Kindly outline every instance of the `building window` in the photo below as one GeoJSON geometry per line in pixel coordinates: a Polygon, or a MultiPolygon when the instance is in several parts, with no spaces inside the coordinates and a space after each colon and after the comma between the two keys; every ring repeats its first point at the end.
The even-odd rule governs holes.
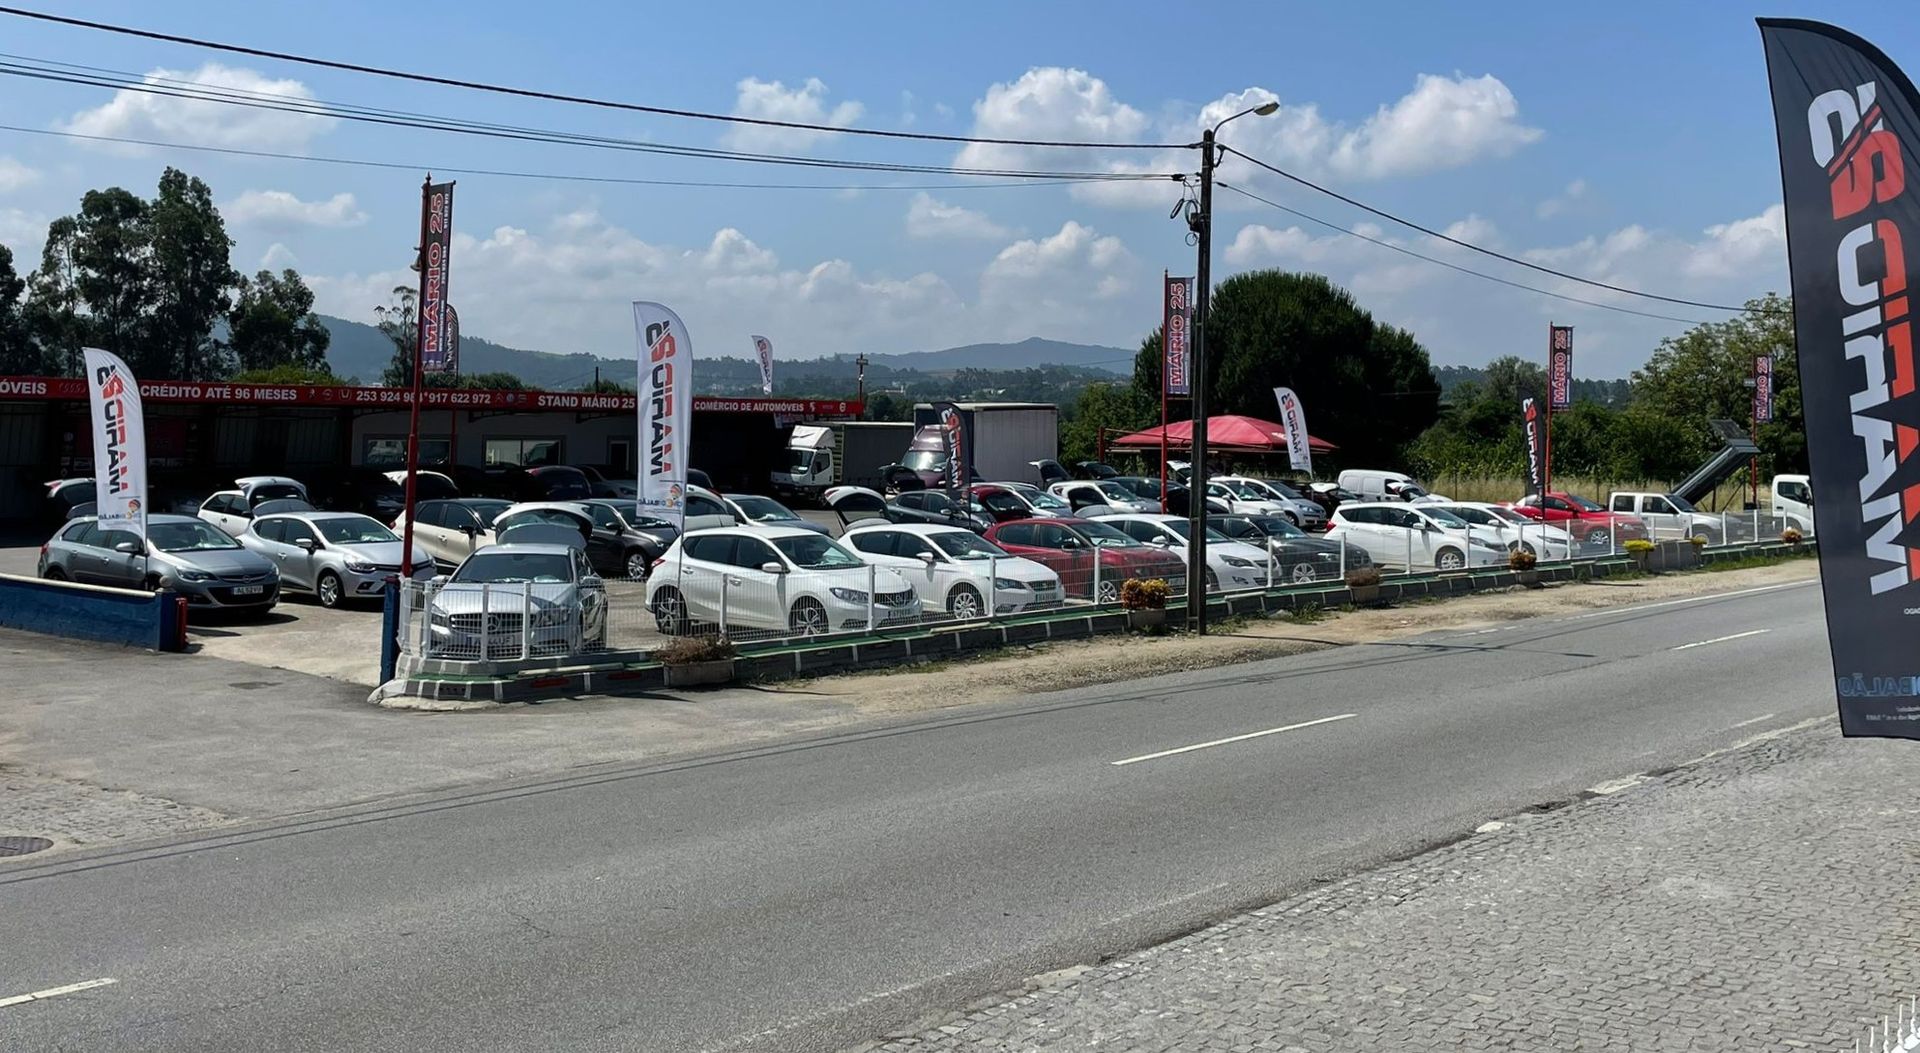
{"type": "Polygon", "coordinates": [[[608,447],[609,451],[608,464],[629,472],[633,470],[632,448],[633,444],[632,439],[610,439],[608,447]]]}
{"type": "MultiPolygon", "coordinates": [[[[405,436],[380,436],[364,438],[362,464],[369,467],[392,468],[405,468],[407,458],[407,440],[405,436]]],[[[451,463],[451,442],[449,438],[422,436],[420,440],[420,466],[443,466],[451,463]]]]}
{"type": "Polygon", "coordinates": [[[530,467],[562,463],[562,441],[557,438],[490,438],[485,441],[484,451],[485,463],[490,466],[507,465],[530,467]]]}

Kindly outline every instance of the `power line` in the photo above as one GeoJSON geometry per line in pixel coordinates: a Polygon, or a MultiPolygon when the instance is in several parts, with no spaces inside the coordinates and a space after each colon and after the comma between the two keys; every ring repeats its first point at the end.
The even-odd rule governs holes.
{"type": "Polygon", "coordinates": [[[1226,181],[1217,181],[1217,185],[1232,192],[1329,229],[1417,259],[1502,285],[1586,306],[1642,317],[1692,325],[1705,324],[1702,320],[1653,313],[1590,300],[1559,293],[1492,275],[1420,253],[1330,222],[1263,197],[1226,181]]]}
{"type": "Polygon", "coordinates": [[[1222,150],[1240,157],[1260,167],[1317,192],[1394,223],[1464,248],[1519,266],[1566,280],[1616,293],[1684,306],[1739,313],[1745,313],[1749,308],[1668,296],[1611,284],[1551,268],[1471,243],[1369,205],[1228,146],[1222,146],[1222,150]]]}
{"type": "Polygon", "coordinates": [[[84,141],[188,151],[220,155],[414,172],[429,171],[455,175],[589,183],[722,189],[864,191],[873,190],[971,190],[1067,185],[1092,181],[1069,177],[1017,181],[977,182],[934,184],[838,184],[739,182],[660,179],[459,167],[442,164],[411,163],[310,155],[193,144],[128,137],[98,135],[0,124],[0,131],[84,141]]]}
{"type": "Polygon", "coordinates": [[[965,136],[840,126],[707,112],[633,103],[472,81],[257,48],[0,5],[0,14],[132,37],[342,71],[525,98],[672,117],[793,130],[894,139],[967,144],[1122,150],[1155,150],[1196,147],[1194,143],[1081,142],[965,136]]]}
{"type": "Polygon", "coordinates": [[[1172,174],[1093,172],[1057,172],[1005,169],[985,169],[733,151],[484,123],[459,119],[346,106],[267,93],[248,95],[205,86],[177,87],[143,80],[131,81],[128,75],[109,75],[0,62],[0,74],[38,80],[133,91],[166,97],[375,124],[512,140],[671,156],[828,169],[1001,178],[1118,181],[1173,178],[1172,174]]]}

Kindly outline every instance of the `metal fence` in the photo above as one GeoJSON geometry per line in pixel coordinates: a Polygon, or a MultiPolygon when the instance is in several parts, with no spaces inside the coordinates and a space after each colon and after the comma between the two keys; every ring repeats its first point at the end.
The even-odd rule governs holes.
{"type": "Polygon", "coordinates": [[[1891,1016],[1882,1018],[1877,1026],[1869,1026],[1865,1035],[1856,1037],[1853,1047],[1856,1053],[1915,1053],[1920,1050],[1920,998],[1910,998],[1906,1004],[1896,1003],[1896,1012],[1891,1016]]]}
{"type": "MultiPolygon", "coordinates": [[[[1128,580],[1162,580],[1175,601],[1186,595],[1185,551],[1135,547],[1122,558],[1104,551],[1062,568],[1046,569],[1030,559],[997,557],[929,565],[917,561],[814,569],[778,574],[755,568],[680,563],[662,565],[652,579],[596,578],[581,584],[410,582],[401,584],[399,630],[402,654],[458,662],[558,659],[612,652],[648,652],[677,637],[725,638],[740,644],[861,633],[914,626],[993,621],[1051,611],[1118,607],[1128,580]]],[[[1621,537],[1618,531],[1574,533],[1564,524],[1529,523],[1437,533],[1406,531],[1384,543],[1335,533],[1316,546],[1280,543],[1256,560],[1242,550],[1229,557],[1218,541],[1209,545],[1208,593],[1223,595],[1347,581],[1350,573],[1370,568],[1387,581],[1406,575],[1507,569],[1514,550],[1532,551],[1539,566],[1625,555],[1634,539],[1693,546],[1690,534],[1621,537]]],[[[1786,523],[1767,514],[1731,513],[1704,543],[1704,548],[1776,538],[1786,523]]]]}

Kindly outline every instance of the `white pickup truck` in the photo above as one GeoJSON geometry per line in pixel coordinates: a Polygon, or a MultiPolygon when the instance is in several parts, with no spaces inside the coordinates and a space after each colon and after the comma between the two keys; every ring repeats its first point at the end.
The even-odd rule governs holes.
{"type": "Polygon", "coordinates": [[[1790,526],[1798,530],[1805,536],[1813,535],[1813,499],[1808,475],[1788,474],[1774,477],[1770,487],[1769,511],[1776,524],[1783,529],[1790,526]]]}
{"type": "Polygon", "coordinates": [[[1700,511],[1684,499],[1672,494],[1648,492],[1615,492],[1610,493],[1608,510],[1617,514],[1630,514],[1638,517],[1646,523],[1653,539],[1676,539],[1705,536],[1709,545],[1718,545],[1726,540],[1726,522],[1722,516],[1700,511]]]}

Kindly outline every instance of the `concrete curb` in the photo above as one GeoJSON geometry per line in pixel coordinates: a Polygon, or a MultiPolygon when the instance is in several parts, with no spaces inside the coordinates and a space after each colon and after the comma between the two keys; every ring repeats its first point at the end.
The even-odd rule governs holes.
{"type": "MultiPolygon", "coordinates": [[[[916,661],[951,658],[984,650],[1086,638],[1128,631],[1127,614],[1115,608],[1045,614],[999,622],[896,630],[886,634],[808,644],[743,645],[734,665],[734,682],[776,680],[916,661]]],[[[532,702],[590,695],[639,696],[658,694],[668,689],[666,669],[638,652],[627,655],[613,654],[594,664],[565,666],[546,661],[531,669],[487,675],[451,675],[412,671],[373,690],[368,701],[385,708],[451,711],[485,707],[485,703],[532,702]]],[[[1266,617],[1307,608],[1329,609],[1352,605],[1352,591],[1343,585],[1316,584],[1210,598],[1212,616],[1266,617]]],[[[1507,570],[1417,576],[1381,582],[1376,604],[1424,598],[1443,598],[1522,586],[1518,573],[1507,570]]],[[[1537,570],[1538,582],[1562,582],[1626,576],[1638,572],[1631,558],[1623,557],[1551,565],[1537,570]]],[[[1777,541],[1701,553],[1703,565],[1758,556],[1792,555],[1795,549],[1777,541]]],[[[1169,606],[1168,625],[1179,625],[1185,605],[1169,606]]]]}

